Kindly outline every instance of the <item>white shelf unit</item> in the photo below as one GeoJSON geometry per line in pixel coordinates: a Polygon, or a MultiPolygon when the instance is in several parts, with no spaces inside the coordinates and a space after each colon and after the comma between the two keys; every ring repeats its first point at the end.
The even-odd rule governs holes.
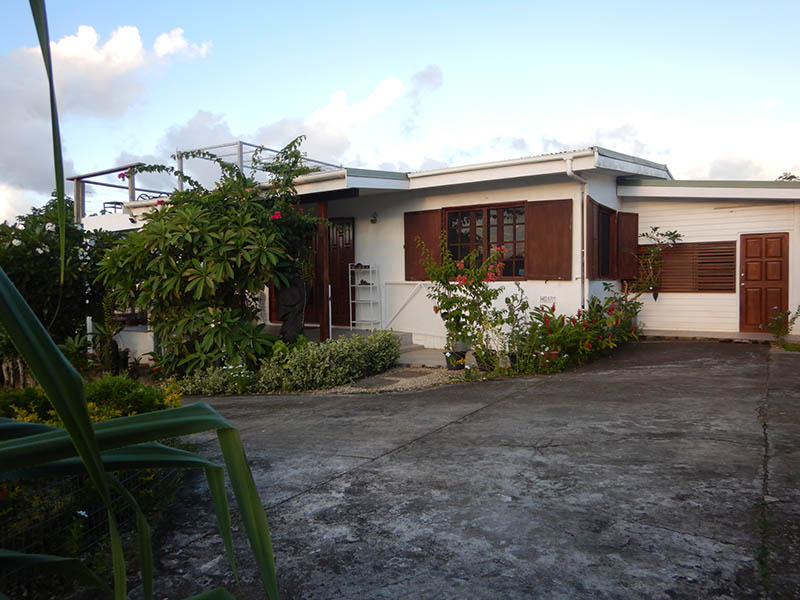
{"type": "Polygon", "coordinates": [[[363,328],[374,330],[380,328],[381,318],[380,291],[378,267],[359,263],[351,263],[348,266],[349,272],[350,316],[351,314],[350,329],[363,328]]]}

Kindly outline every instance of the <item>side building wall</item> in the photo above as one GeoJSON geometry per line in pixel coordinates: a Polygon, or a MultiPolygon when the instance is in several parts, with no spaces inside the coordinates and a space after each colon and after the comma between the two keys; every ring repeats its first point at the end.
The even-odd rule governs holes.
{"type": "MultiPolygon", "coordinates": [[[[734,293],[660,293],[656,301],[649,294],[642,297],[644,305],[639,318],[644,331],[685,331],[734,333],[739,331],[739,303],[741,246],[740,239],[741,234],[787,232],[789,236],[789,310],[794,310],[800,302],[800,202],[730,201],[691,199],[637,199],[623,201],[623,210],[639,213],[639,233],[645,233],[655,226],[663,230],[676,230],[683,236],[681,242],[735,241],[737,279],[734,293]]],[[[800,332],[800,327],[796,326],[795,333],[800,332]]]]}

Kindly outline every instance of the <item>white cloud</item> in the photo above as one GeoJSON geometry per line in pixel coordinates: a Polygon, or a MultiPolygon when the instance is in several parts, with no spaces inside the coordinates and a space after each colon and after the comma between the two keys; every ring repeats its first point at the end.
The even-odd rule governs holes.
{"type": "Polygon", "coordinates": [[[0,224],[4,221],[12,225],[17,216],[28,213],[33,206],[42,204],[43,200],[35,198],[36,196],[16,187],[0,183],[0,224]]]}
{"type": "Polygon", "coordinates": [[[175,28],[169,32],[160,34],[156,39],[153,48],[155,53],[158,57],[162,57],[170,55],[182,55],[189,58],[198,57],[205,57],[210,51],[211,45],[208,41],[201,44],[190,43],[184,36],[184,30],[181,28],[175,28]]]}
{"type": "MultiPolygon", "coordinates": [[[[119,118],[142,97],[146,80],[153,68],[165,63],[171,57],[186,57],[205,56],[211,47],[208,43],[198,45],[187,41],[179,28],[165,34],[166,40],[149,52],[144,46],[137,27],[121,26],[114,30],[105,42],[93,27],[82,24],[76,32],[51,43],[59,112],[62,120],[77,116],[106,119],[119,118]]],[[[9,190],[31,191],[49,195],[54,186],[53,177],[49,107],[46,81],[40,50],[36,48],[19,48],[0,58],[0,130],[2,134],[0,145],[0,184],[6,197],[11,197],[9,190]]],[[[75,172],[68,155],[69,147],[65,140],[65,173],[75,172]]],[[[18,200],[3,203],[3,214],[23,204],[18,200]]]]}

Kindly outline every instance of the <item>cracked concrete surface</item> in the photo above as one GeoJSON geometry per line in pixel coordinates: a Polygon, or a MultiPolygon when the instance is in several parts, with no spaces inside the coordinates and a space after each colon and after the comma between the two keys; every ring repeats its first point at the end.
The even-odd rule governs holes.
{"type": "MultiPolygon", "coordinates": [[[[800,354],[776,353],[764,345],[687,342],[637,343],[579,370],[555,376],[468,383],[394,394],[286,396],[211,399],[211,403],[240,430],[270,523],[282,598],[535,598],[558,599],[599,598],[800,598],[800,493],[797,474],[800,461],[800,354]],[[759,571],[756,557],[763,549],[767,565],[759,571]],[[759,527],[759,516],[765,517],[769,527],[759,527]]],[[[162,549],[156,560],[157,598],[180,598],[209,587],[226,586],[240,598],[264,598],[243,531],[237,535],[241,587],[237,590],[228,569],[202,479],[195,479],[170,517],[173,528],[161,534],[162,549]]],[[[208,437],[197,437],[212,458],[220,455],[208,437]]]]}

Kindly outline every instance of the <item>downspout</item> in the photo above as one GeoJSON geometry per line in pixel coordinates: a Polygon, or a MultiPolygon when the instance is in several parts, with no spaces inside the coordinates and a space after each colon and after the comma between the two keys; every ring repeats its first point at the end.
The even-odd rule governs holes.
{"type": "Polygon", "coordinates": [[[567,177],[580,183],[581,194],[580,203],[581,216],[580,237],[581,250],[580,255],[581,260],[580,273],[581,301],[581,309],[585,311],[586,305],[586,237],[585,233],[586,219],[586,190],[587,180],[574,173],[572,166],[572,158],[565,158],[565,170],[567,177]]]}

